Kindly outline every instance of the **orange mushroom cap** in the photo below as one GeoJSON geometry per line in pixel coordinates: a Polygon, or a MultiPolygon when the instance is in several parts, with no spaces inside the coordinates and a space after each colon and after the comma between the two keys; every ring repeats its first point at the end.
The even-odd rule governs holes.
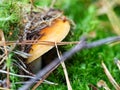
{"type": "MultiPolygon", "coordinates": [[[[41,41],[45,41],[58,42],[62,41],[67,35],[68,34],[70,29],[70,25],[68,21],[67,20],[65,21],[61,19],[58,19],[54,21],[53,22],[51,25],[52,26],[47,27],[40,31],[41,36],[42,35],[40,39],[39,38],[38,42],[41,41]]],[[[30,55],[31,53],[31,55],[29,58],[28,56],[27,63],[30,63],[38,58],[47,52],[55,46],[45,45],[41,45],[35,44],[34,46],[33,44],[29,52],[30,55]]]]}

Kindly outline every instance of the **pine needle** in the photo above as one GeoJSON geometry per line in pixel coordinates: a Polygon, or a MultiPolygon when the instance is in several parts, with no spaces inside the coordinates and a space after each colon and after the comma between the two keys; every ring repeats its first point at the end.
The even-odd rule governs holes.
{"type": "Polygon", "coordinates": [[[112,76],[108,70],[105,64],[103,63],[105,62],[102,62],[102,66],[106,75],[108,78],[110,82],[114,87],[116,90],[120,90],[120,87],[112,76]]]}

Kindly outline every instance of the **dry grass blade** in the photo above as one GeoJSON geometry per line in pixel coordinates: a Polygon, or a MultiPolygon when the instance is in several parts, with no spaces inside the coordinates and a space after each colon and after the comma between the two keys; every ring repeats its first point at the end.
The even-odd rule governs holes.
{"type": "Polygon", "coordinates": [[[120,0],[115,0],[117,4],[119,4],[120,6],[120,0]]]}
{"type": "MultiPolygon", "coordinates": [[[[35,76],[36,75],[31,76],[25,75],[20,75],[9,72],[10,75],[22,78],[34,78],[35,76]]],[[[44,83],[57,85],[57,83],[49,82],[51,81],[44,80],[44,83]]],[[[3,70],[0,70],[0,73],[7,74],[8,74],[8,72],[3,70]]],[[[40,79],[38,78],[38,80],[42,80],[40,79]]],[[[27,81],[26,83],[28,83],[27,81]]],[[[37,82],[38,82],[38,81],[37,80],[37,82]]],[[[0,90],[1,90],[1,89],[0,88],[0,90]]]]}
{"type": "MultiPolygon", "coordinates": [[[[67,84],[68,90],[72,90],[72,86],[71,86],[70,82],[67,71],[64,61],[60,63],[62,64],[60,65],[62,65],[65,76],[67,84]]],[[[57,53],[59,60],[61,60],[61,58],[56,42],[55,45],[57,53]]]]}
{"type": "Polygon", "coordinates": [[[14,53],[18,55],[23,57],[24,58],[28,58],[30,55],[31,57],[31,55],[22,51],[21,51],[15,50],[17,51],[13,51],[14,53]]]}
{"type": "Polygon", "coordinates": [[[53,8],[55,3],[56,3],[56,0],[52,0],[51,3],[50,8],[53,8]]]}
{"type": "Polygon", "coordinates": [[[103,0],[103,4],[102,2],[103,6],[101,10],[102,11],[104,11],[105,10],[107,15],[114,30],[116,34],[120,35],[120,23],[119,19],[113,10],[113,6],[111,5],[109,0],[103,0]]]}
{"type": "Polygon", "coordinates": [[[117,61],[117,65],[120,71],[120,61],[117,61]]]}
{"type": "Polygon", "coordinates": [[[101,80],[97,83],[98,88],[99,87],[102,87],[106,90],[110,90],[110,89],[106,83],[105,81],[101,80]]]}
{"type": "MultiPolygon", "coordinates": [[[[58,83],[55,83],[50,81],[44,80],[44,82],[43,83],[51,85],[58,85],[58,83]]],[[[22,82],[15,82],[15,84],[24,84],[29,83],[31,82],[24,81],[22,82]]],[[[38,81],[33,82],[36,83],[38,83],[38,81]]]]}
{"type": "MultiPolygon", "coordinates": [[[[114,8],[118,5],[120,5],[120,1],[118,0],[111,0],[109,3],[109,5],[113,8],[114,8]]],[[[107,10],[108,9],[105,9],[104,5],[103,7],[99,9],[97,14],[100,15],[105,14],[107,10]]],[[[100,4],[105,4],[104,1],[105,0],[97,0],[99,1],[94,4],[99,7],[102,5],[100,4]]]]}
{"type": "Polygon", "coordinates": [[[6,88],[1,87],[0,86],[0,90],[11,90],[6,88]]]}
{"type": "Polygon", "coordinates": [[[5,61],[7,53],[5,41],[4,35],[2,30],[0,30],[0,45],[2,43],[3,48],[4,47],[3,53],[4,52],[1,56],[2,60],[0,61],[0,65],[1,64],[5,61]]]}
{"type": "Polygon", "coordinates": [[[30,72],[17,62],[15,62],[16,64],[15,65],[19,67],[21,69],[26,73],[32,76],[34,76],[34,74],[30,72]]]}
{"type": "Polygon", "coordinates": [[[115,62],[119,70],[120,70],[120,59],[119,61],[116,57],[115,60],[115,62]]]}
{"type": "Polygon", "coordinates": [[[4,53],[2,56],[1,54],[1,58],[0,65],[4,62],[6,58],[5,54],[4,53]]]}
{"type": "MultiPolygon", "coordinates": [[[[4,51],[5,57],[7,60],[8,51],[7,50],[6,43],[3,43],[4,51]]],[[[4,34],[2,30],[0,30],[0,40],[4,42],[5,42],[5,39],[4,34]]],[[[10,86],[10,82],[9,78],[10,78],[9,74],[8,72],[7,76],[7,88],[11,87],[10,86]]],[[[9,65],[7,68],[7,73],[8,71],[9,72],[9,65]]]]}
{"type": "Polygon", "coordinates": [[[105,64],[103,63],[105,62],[102,62],[102,66],[106,75],[111,83],[114,87],[116,90],[120,90],[120,87],[112,76],[108,70],[105,64]]]}
{"type": "Polygon", "coordinates": [[[9,72],[2,70],[0,70],[0,73],[7,74],[18,77],[25,78],[35,78],[32,76],[24,75],[20,75],[9,72]]]}

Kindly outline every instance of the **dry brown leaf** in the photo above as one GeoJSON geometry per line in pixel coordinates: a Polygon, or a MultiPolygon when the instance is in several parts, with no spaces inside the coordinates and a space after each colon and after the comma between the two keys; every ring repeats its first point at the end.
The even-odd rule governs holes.
{"type": "Polygon", "coordinates": [[[106,83],[105,81],[101,80],[97,83],[97,86],[101,88],[102,87],[106,90],[110,90],[110,89],[106,83]]]}

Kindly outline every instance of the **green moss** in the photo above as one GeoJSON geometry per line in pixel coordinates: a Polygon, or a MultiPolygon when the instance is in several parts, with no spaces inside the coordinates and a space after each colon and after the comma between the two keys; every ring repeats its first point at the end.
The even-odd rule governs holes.
{"type": "Polygon", "coordinates": [[[11,1],[13,0],[9,1],[6,0],[0,4],[0,29],[2,29],[5,34],[5,36],[8,41],[8,39],[12,40],[10,39],[15,39],[18,35],[20,27],[19,26],[21,14],[20,13],[20,8],[17,2],[15,1],[11,1]],[[12,34],[12,36],[9,35],[10,31],[12,34]]]}
{"type": "MultiPolygon", "coordinates": [[[[68,71],[69,77],[73,90],[93,90],[89,88],[89,84],[96,86],[97,82],[102,79],[102,80],[106,81],[106,82],[111,89],[114,90],[113,86],[111,84],[106,76],[102,67],[101,66],[101,61],[104,61],[109,70],[118,83],[120,83],[120,79],[119,77],[120,73],[117,67],[114,63],[114,57],[120,58],[120,53],[119,51],[120,45],[110,46],[107,44],[102,46],[90,49],[87,49],[77,53],[67,61],[66,62],[66,66],[68,71]]],[[[55,7],[64,11],[64,14],[74,21],[77,27],[73,30],[71,30],[71,34],[64,40],[67,41],[77,41],[83,35],[87,35],[92,31],[96,33],[96,37],[94,38],[88,38],[88,42],[89,42],[107,37],[111,36],[115,36],[115,34],[112,30],[111,26],[106,16],[98,17],[96,15],[96,8],[93,4],[93,0],[73,0],[75,1],[69,0],[57,0],[56,4],[55,2],[55,7]],[[108,24],[107,26],[103,26],[103,22],[107,22],[108,24]]],[[[9,37],[10,40],[14,39],[14,37],[13,36],[17,35],[19,31],[19,23],[20,17],[18,14],[20,9],[17,5],[17,0],[13,0],[16,2],[5,2],[2,4],[0,4],[0,28],[4,31],[6,38],[11,30],[14,34],[13,35],[12,37],[9,37]],[[11,27],[13,27],[12,31],[11,27]]],[[[63,71],[61,66],[58,67],[47,79],[53,82],[58,83],[58,85],[54,85],[42,84],[37,90],[66,90],[67,88],[65,79],[63,71]]],[[[34,2],[35,6],[50,6],[51,1],[47,0],[38,0],[34,2]]],[[[66,51],[73,47],[75,45],[69,45],[65,46],[62,46],[62,51],[66,51]]],[[[12,82],[13,82],[17,81],[15,77],[11,77],[12,82]]],[[[20,2],[29,3],[29,0],[23,0],[20,2]]],[[[116,8],[116,12],[118,12],[118,17],[119,15],[118,8],[117,10],[116,8]]],[[[10,70],[14,72],[14,69],[10,70]]]]}
{"type": "MultiPolygon", "coordinates": [[[[76,54],[69,60],[66,63],[67,68],[70,80],[73,90],[91,90],[88,85],[92,83],[95,87],[96,86],[98,81],[102,79],[103,81],[104,79],[111,89],[115,89],[113,87],[106,76],[102,67],[101,66],[101,61],[104,61],[110,71],[117,81],[119,82],[119,77],[118,77],[120,73],[113,61],[114,57],[118,57],[120,56],[119,51],[119,45],[118,45],[111,47],[107,45],[105,45],[91,49],[82,51],[82,52],[76,54]]],[[[95,12],[96,14],[96,10],[95,8],[90,2],[86,4],[85,2],[81,0],[82,1],[75,0],[75,2],[70,2],[67,4],[64,2],[66,5],[59,4],[62,8],[64,7],[65,14],[69,16],[68,17],[75,21],[76,25],[76,29],[74,30],[72,30],[72,37],[70,34],[66,40],[71,41],[79,40],[80,36],[86,34],[87,34],[91,31],[95,31],[96,33],[96,38],[95,38],[92,40],[91,38],[90,41],[96,40],[107,37],[116,35],[112,32],[111,26],[103,27],[102,24],[102,20],[105,21],[108,19],[100,18],[96,17],[95,12]],[[79,5],[76,4],[79,3],[79,5]]],[[[61,86],[61,87],[57,86],[42,85],[45,86],[41,89],[48,87],[48,90],[50,90],[54,87],[56,87],[56,90],[58,90],[62,88],[62,90],[65,90],[67,86],[66,87],[66,83],[65,78],[63,73],[62,68],[59,67],[55,72],[50,75],[49,80],[56,82],[57,81],[61,86]],[[55,79],[53,78],[56,77],[55,79]]],[[[67,50],[74,46],[72,45],[63,46],[64,50],[67,50]]],[[[42,87],[41,85],[40,87],[42,87]]]]}

